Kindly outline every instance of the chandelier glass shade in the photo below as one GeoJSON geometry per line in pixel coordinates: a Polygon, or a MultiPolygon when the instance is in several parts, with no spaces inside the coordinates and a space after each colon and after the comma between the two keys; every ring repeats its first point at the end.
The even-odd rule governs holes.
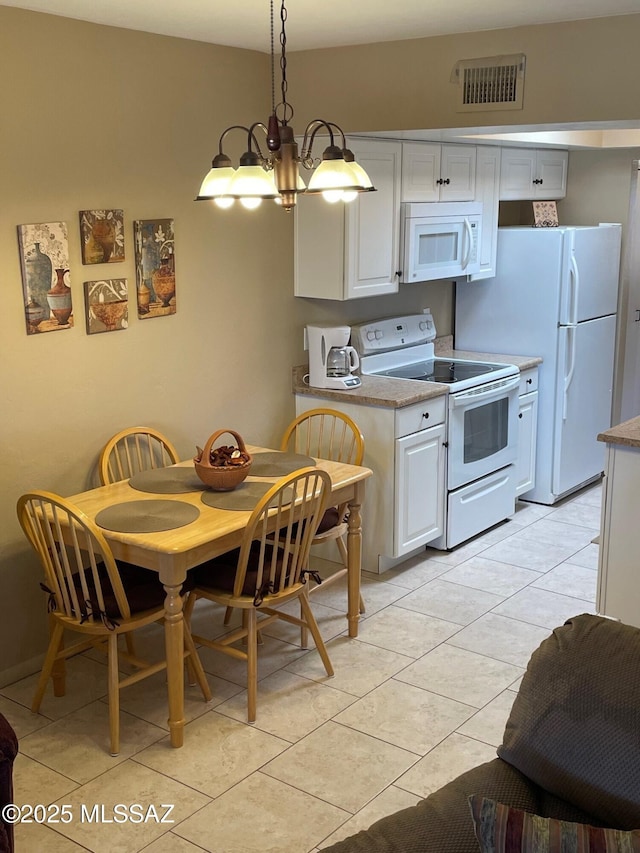
{"type": "Polygon", "coordinates": [[[331,203],[352,201],[359,193],[375,191],[370,178],[347,147],[343,131],[335,123],[316,118],[306,126],[300,153],[289,121],[293,116],[293,109],[286,99],[287,86],[286,71],[286,37],[285,24],[287,16],[285,0],[281,0],[280,66],[282,74],[281,86],[282,100],[276,107],[275,100],[273,18],[273,0],[271,0],[271,47],[272,111],[267,125],[257,121],[249,127],[234,125],[224,130],[220,137],[218,154],[214,157],[211,168],[203,180],[196,200],[213,200],[218,207],[229,208],[237,198],[245,208],[252,209],[260,205],[263,199],[273,199],[286,210],[292,210],[300,193],[320,194],[331,203]],[[247,134],[247,150],[242,156],[236,169],[223,150],[223,144],[228,132],[239,130],[247,134]],[[320,160],[313,157],[312,150],[319,131],[329,136],[329,144],[325,149],[320,160]],[[263,154],[255,130],[264,133],[267,153],[263,154]],[[307,186],[300,174],[300,167],[313,172],[307,186]]]}

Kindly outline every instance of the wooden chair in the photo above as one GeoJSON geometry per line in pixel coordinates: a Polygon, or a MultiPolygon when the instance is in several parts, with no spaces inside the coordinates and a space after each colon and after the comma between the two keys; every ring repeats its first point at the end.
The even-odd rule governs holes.
{"type": "MultiPolygon", "coordinates": [[[[361,465],[364,455],[364,439],[359,428],[352,418],[342,412],[326,408],[316,408],[298,415],[285,430],[281,443],[281,449],[354,465],[361,465]]],[[[345,576],[347,572],[347,550],[345,539],[348,529],[347,519],[348,507],[344,504],[326,510],[312,544],[316,545],[331,540],[335,541],[339,551],[343,567],[321,580],[325,586],[345,576]]],[[[361,594],[359,603],[360,613],[365,613],[364,601],[361,594]]],[[[312,593],[319,588],[317,584],[310,585],[308,591],[312,593]]]]}
{"type": "Polygon", "coordinates": [[[170,441],[157,430],[147,427],[130,427],[119,432],[110,439],[101,452],[99,460],[99,474],[102,485],[108,484],[129,478],[141,471],[169,466],[179,461],[178,453],[170,441]]]}
{"type": "MultiPolygon", "coordinates": [[[[107,646],[108,662],[108,688],[111,755],[119,753],[119,690],[166,668],[166,660],[151,664],[127,653],[119,653],[139,671],[122,679],[119,675],[118,636],[152,623],[163,621],[165,591],[156,574],[143,568],[115,560],[103,533],[86,515],[63,498],[45,491],[35,491],[21,496],[17,506],[18,517],[24,533],[36,552],[44,569],[45,581],[43,588],[49,595],[50,641],[32,704],[32,712],[38,712],[49,678],[54,677],[54,695],[64,695],[64,660],[93,646],[107,646]],[[63,633],[66,629],[84,635],[85,639],[70,646],[63,646],[63,633]]],[[[207,702],[211,699],[211,693],[187,625],[185,624],[185,655],[207,702]]]]}
{"type": "Polygon", "coordinates": [[[194,635],[195,642],[247,662],[248,722],[254,722],[256,717],[258,630],[278,619],[303,627],[311,632],[328,676],[333,675],[333,669],[315,619],[304,591],[306,587],[309,554],[314,533],[325,510],[327,498],[331,490],[331,480],[326,472],[311,467],[298,470],[278,480],[260,500],[249,518],[241,547],[192,570],[196,579],[196,587],[187,600],[184,617],[190,621],[196,598],[203,597],[227,607],[242,609],[243,623],[241,627],[216,640],[194,635]],[[301,609],[300,619],[278,609],[280,605],[299,598],[301,609]],[[234,645],[243,640],[241,649],[234,645]]]}
{"type": "MultiPolygon", "coordinates": [[[[364,454],[364,439],[356,423],[349,416],[338,411],[327,408],[316,408],[297,416],[286,428],[281,441],[280,450],[299,453],[349,464],[361,465],[364,454]]],[[[325,512],[313,541],[312,546],[334,539],[339,550],[342,567],[321,580],[325,586],[338,580],[346,575],[348,554],[345,539],[348,529],[347,519],[348,507],[345,503],[336,507],[329,507],[325,512]]],[[[305,593],[311,594],[320,586],[310,579],[305,593]]],[[[227,608],[224,619],[224,625],[229,624],[233,608],[227,608]]],[[[361,594],[359,604],[360,613],[365,613],[365,604],[361,594]]],[[[303,630],[302,639],[303,648],[307,646],[308,638],[303,630]]]]}

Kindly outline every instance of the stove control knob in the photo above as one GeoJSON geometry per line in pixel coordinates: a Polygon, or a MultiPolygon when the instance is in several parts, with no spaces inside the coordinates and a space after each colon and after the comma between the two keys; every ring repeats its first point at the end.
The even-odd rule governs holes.
{"type": "Polygon", "coordinates": [[[371,341],[375,340],[375,332],[371,330],[369,331],[368,331],[366,336],[368,341],[371,341]]]}
{"type": "Polygon", "coordinates": [[[422,331],[426,331],[428,327],[426,321],[423,320],[419,322],[419,329],[422,331]]]}
{"type": "Polygon", "coordinates": [[[378,340],[379,340],[383,338],[383,333],[381,330],[377,329],[375,331],[375,339],[378,340]]]}

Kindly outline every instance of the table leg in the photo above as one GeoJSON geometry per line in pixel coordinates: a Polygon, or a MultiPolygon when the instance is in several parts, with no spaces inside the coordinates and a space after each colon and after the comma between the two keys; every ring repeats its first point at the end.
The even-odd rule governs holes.
{"type": "Polygon", "coordinates": [[[167,666],[167,673],[170,740],[173,747],[178,748],[183,745],[184,727],[184,659],[183,655],[184,643],[184,635],[183,602],[180,594],[182,586],[182,582],[175,584],[164,584],[164,588],[167,594],[165,601],[165,639],[167,666]]]}
{"type": "Polygon", "coordinates": [[[360,616],[360,609],[359,605],[360,595],[362,540],[362,532],[361,519],[362,487],[361,483],[357,483],[353,499],[349,504],[347,543],[348,558],[347,563],[348,597],[348,632],[350,637],[354,638],[358,636],[358,623],[360,616]]]}

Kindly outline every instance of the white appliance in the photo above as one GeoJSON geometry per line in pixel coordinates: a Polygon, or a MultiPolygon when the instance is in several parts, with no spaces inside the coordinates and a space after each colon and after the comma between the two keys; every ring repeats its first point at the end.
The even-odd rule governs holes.
{"type": "Polygon", "coordinates": [[[401,283],[412,283],[474,274],[480,271],[480,248],[482,223],[482,202],[442,203],[403,203],[401,211],[401,283]]]}
{"type": "Polygon", "coordinates": [[[415,380],[444,383],[448,386],[447,465],[447,487],[444,534],[430,543],[434,548],[449,549],[512,515],[515,509],[518,418],[519,369],[514,365],[437,357],[434,353],[435,326],[431,313],[384,319],[353,328],[353,341],[360,353],[361,372],[401,380],[415,380]]]}
{"type": "Polygon", "coordinates": [[[306,326],[306,343],[309,353],[309,385],[316,388],[351,389],[361,386],[361,379],[351,372],[359,367],[359,356],[354,347],[348,345],[352,329],[348,326],[329,327],[311,326],[306,326]]]}
{"type": "Polygon", "coordinates": [[[539,367],[537,453],[535,487],[521,498],[548,505],[600,476],[604,466],[604,444],[597,442],[597,434],[610,427],[619,274],[621,225],[607,224],[598,226],[539,228],[510,227],[498,229],[497,274],[493,279],[456,285],[455,344],[457,348],[541,356],[543,360],[539,367]]]}

